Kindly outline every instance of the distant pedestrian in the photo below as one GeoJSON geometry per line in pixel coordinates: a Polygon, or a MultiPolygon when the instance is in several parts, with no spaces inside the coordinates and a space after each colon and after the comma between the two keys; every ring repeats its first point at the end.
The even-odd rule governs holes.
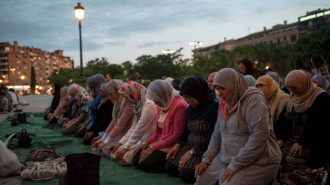
{"type": "Polygon", "coordinates": [[[7,97],[6,97],[4,92],[0,92],[0,113],[7,113],[8,111],[8,101],[7,97]]]}
{"type": "Polygon", "coordinates": [[[251,61],[247,59],[244,59],[239,62],[239,70],[241,74],[246,75],[248,74],[253,76],[256,79],[262,75],[261,72],[254,67],[252,62],[251,61]]]}
{"type": "Polygon", "coordinates": [[[324,58],[320,55],[313,55],[311,58],[312,70],[312,74],[314,75],[318,74],[323,76],[327,78],[327,80],[330,80],[330,76],[327,64],[324,58]]]}

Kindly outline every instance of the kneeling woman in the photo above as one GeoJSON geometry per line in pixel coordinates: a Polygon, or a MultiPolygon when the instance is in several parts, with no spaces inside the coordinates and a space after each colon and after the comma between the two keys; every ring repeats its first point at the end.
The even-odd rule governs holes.
{"type": "Polygon", "coordinates": [[[181,86],[180,93],[189,105],[187,112],[187,124],[184,132],[177,143],[168,154],[168,160],[165,167],[167,172],[172,176],[179,176],[181,180],[187,183],[191,183],[195,182],[194,174],[196,165],[202,161],[202,156],[208,146],[217,118],[218,104],[219,104],[218,100],[212,92],[205,81],[205,80],[199,77],[190,77],[183,81],[181,86]]]}
{"type": "Polygon", "coordinates": [[[136,167],[142,169],[147,172],[154,173],[164,172],[165,170],[166,156],[168,152],[178,140],[184,130],[186,122],[186,110],[188,106],[186,102],[180,97],[178,92],[174,90],[171,84],[164,80],[154,80],[148,87],[146,97],[151,100],[155,102],[156,105],[158,105],[158,113],[159,113],[157,126],[156,130],[153,135],[148,138],[147,141],[140,146],[135,150],[135,155],[133,159],[133,162],[136,167]]]}
{"type": "Polygon", "coordinates": [[[330,129],[329,122],[330,118],[329,113],[330,98],[327,92],[320,88],[312,82],[311,78],[301,71],[297,70],[292,70],[287,76],[285,80],[285,84],[290,91],[290,99],[288,103],[286,117],[290,120],[293,125],[290,139],[284,144],[284,148],[287,155],[287,162],[290,164],[299,163],[314,168],[318,168],[322,167],[327,168],[327,165],[330,161],[330,139],[329,135],[330,129]]]}
{"type": "Polygon", "coordinates": [[[79,93],[75,96],[74,101],[74,103],[72,107],[72,110],[70,118],[71,120],[68,121],[63,124],[62,129],[62,134],[65,135],[73,134],[74,132],[78,130],[78,126],[84,121],[88,118],[88,107],[89,97],[84,93],[79,93]]]}
{"type": "Polygon", "coordinates": [[[281,152],[276,140],[270,116],[270,111],[267,101],[261,91],[254,87],[248,87],[247,83],[243,75],[230,68],[224,68],[217,73],[214,79],[214,86],[219,92],[219,96],[221,99],[217,122],[207,150],[203,156],[202,163],[196,166],[195,174],[198,174],[196,184],[215,184],[219,179],[219,184],[234,185],[239,184],[241,185],[246,184],[265,185],[274,181],[280,164],[281,156],[281,152]]]}

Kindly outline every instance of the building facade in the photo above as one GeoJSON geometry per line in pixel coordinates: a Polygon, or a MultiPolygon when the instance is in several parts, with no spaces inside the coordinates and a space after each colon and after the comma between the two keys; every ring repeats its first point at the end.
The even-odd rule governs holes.
{"type": "Polygon", "coordinates": [[[29,88],[31,79],[31,68],[32,64],[35,70],[36,85],[40,90],[44,90],[47,86],[47,79],[51,74],[54,70],[58,70],[61,68],[73,68],[74,63],[72,57],[63,56],[63,50],[56,50],[52,52],[45,51],[38,48],[22,46],[24,47],[18,46],[18,44],[16,40],[12,46],[9,42],[4,42],[0,43],[0,75],[1,83],[11,88],[14,88],[21,91],[24,87],[26,90],[29,88]]]}
{"type": "Polygon", "coordinates": [[[330,26],[330,9],[324,9],[322,10],[320,9],[309,12],[306,12],[306,15],[304,16],[299,17],[298,20],[299,36],[304,35],[317,30],[324,26],[330,26]]]}
{"type": "Polygon", "coordinates": [[[274,26],[270,29],[268,29],[264,27],[263,31],[258,32],[250,34],[241,38],[234,40],[234,39],[218,43],[218,44],[213,45],[193,50],[194,56],[199,55],[205,55],[210,56],[213,52],[224,49],[230,51],[236,47],[244,45],[254,45],[259,43],[270,44],[279,44],[283,45],[290,44],[294,44],[298,40],[299,34],[298,28],[298,24],[297,22],[289,24],[285,20],[283,24],[278,24],[274,26]]]}
{"type": "Polygon", "coordinates": [[[194,56],[201,55],[211,56],[213,52],[224,49],[230,51],[236,47],[244,45],[254,45],[258,43],[271,44],[287,45],[288,44],[295,44],[299,37],[303,35],[317,30],[324,26],[330,26],[330,9],[325,9],[321,10],[320,9],[305,13],[305,15],[298,18],[298,22],[288,24],[286,20],[282,24],[278,24],[269,29],[265,27],[262,31],[256,32],[235,40],[233,39],[228,41],[220,42],[217,44],[196,49],[193,50],[194,56]]]}

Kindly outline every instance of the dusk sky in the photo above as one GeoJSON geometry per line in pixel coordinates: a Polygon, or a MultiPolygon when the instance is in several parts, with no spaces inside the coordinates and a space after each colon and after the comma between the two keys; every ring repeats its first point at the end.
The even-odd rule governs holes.
{"type": "MultiPolygon", "coordinates": [[[[81,5],[85,7],[85,17],[82,24],[83,58],[85,64],[90,60],[103,57],[107,58],[109,62],[119,64],[128,60],[134,63],[136,58],[145,54],[155,55],[162,54],[162,50],[184,48],[183,53],[185,58],[191,58],[193,46],[187,45],[191,41],[199,41],[204,43],[202,47],[212,45],[227,39],[237,39],[251,33],[263,30],[264,25],[269,28],[286,20],[290,23],[297,22],[298,17],[306,15],[306,11],[330,8],[330,0],[278,0],[274,1],[264,0],[179,0],[92,0],[81,0],[81,5]]],[[[47,0],[0,0],[0,42],[10,42],[17,41],[19,46],[31,46],[51,52],[58,49],[64,50],[64,55],[74,57],[75,66],[79,66],[79,36],[78,23],[74,15],[74,8],[78,1],[60,0],[53,1],[47,0]]]]}

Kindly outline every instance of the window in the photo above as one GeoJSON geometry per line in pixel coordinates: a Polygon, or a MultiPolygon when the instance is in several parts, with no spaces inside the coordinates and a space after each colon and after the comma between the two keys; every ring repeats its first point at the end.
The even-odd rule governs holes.
{"type": "Polygon", "coordinates": [[[17,59],[17,63],[20,63],[19,59],[18,61],[17,59]]]}

